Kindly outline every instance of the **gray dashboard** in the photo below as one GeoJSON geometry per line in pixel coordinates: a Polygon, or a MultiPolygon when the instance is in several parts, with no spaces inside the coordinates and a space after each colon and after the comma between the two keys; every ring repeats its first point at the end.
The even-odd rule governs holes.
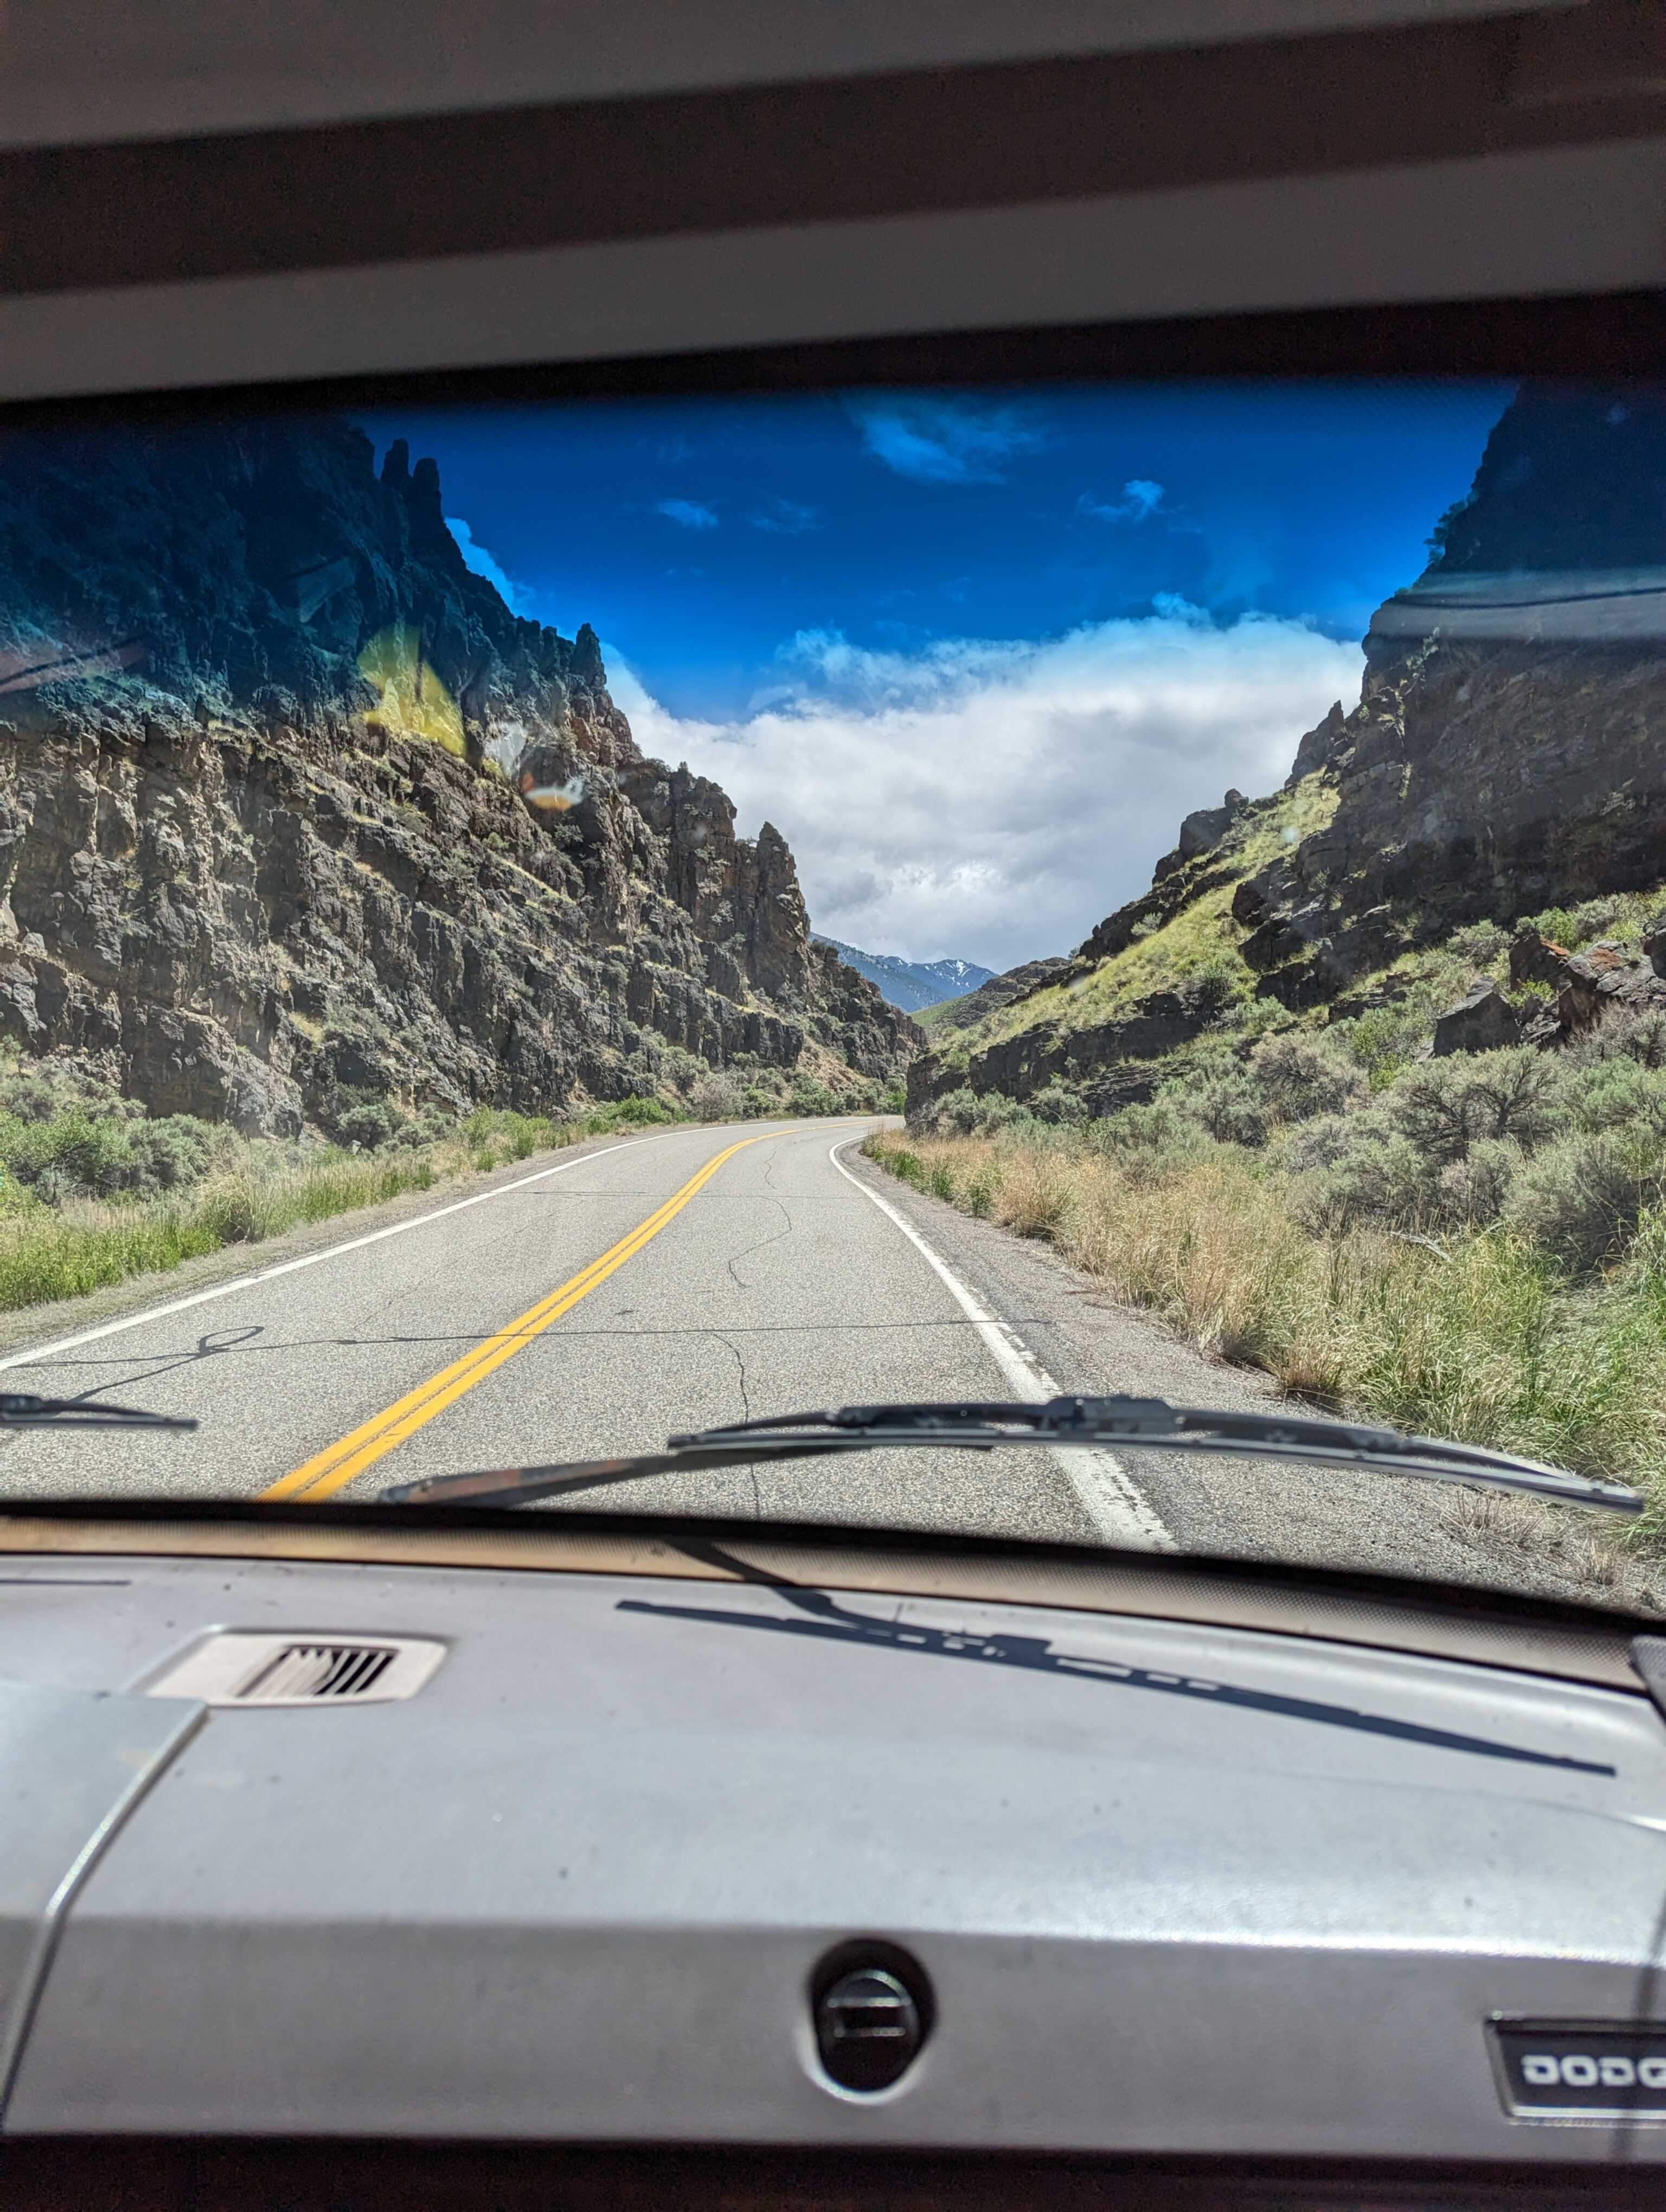
{"type": "Polygon", "coordinates": [[[14,2046],[7,2134],[305,2135],[1021,2148],[1542,2161],[1660,2160],[1666,2127],[1648,2119],[1512,2114],[1499,2056],[1499,2021],[1619,2024],[1666,2017],[1666,1724],[1647,1698],[1596,1684],[1199,1622],[671,1577],[185,1558],[11,1559],[0,1594],[0,1994],[14,2046]],[[445,1647],[409,1697],[246,1707],[150,1692],[224,1628],[311,1644],[408,1635],[445,1647]],[[808,1991],[819,1960],[856,1938],[897,1945],[929,1979],[936,2019],[921,2053],[894,2087],[860,2096],[832,2083],[819,2064],[808,1991]]]}

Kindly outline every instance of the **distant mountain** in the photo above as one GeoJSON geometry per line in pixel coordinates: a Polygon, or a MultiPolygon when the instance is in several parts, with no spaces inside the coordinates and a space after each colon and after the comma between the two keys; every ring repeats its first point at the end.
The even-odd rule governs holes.
{"type": "Polygon", "coordinates": [[[958,958],[946,958],[927,963],[910,963],[895,956],[869,954],[830,939],[817,936],[814,941],[829,945],[843,962],[873,983],[890,1004],[910,1014],[927,1006],[964,995],[993,979],[992,971],[958,958]]]}

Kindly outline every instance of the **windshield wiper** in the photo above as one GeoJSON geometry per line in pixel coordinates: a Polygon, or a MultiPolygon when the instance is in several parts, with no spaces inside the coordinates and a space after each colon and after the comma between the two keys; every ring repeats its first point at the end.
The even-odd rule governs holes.
{"type": "Polygon", "coordinates": [[[47,1398],[29,1394],[0,1393],[0,1427],[42,1425],[149,1427],[193,1431],[198,1426],[196,1419],[165,1414],[89,1400],[47,1398]]]}
{"type": "Polygon", "coordinates": [[[945,1447],[981,1450],[1025,1445],[1100,1447],[1115,1445],[1236,1455],[1391,1472],[1421,1479],[1473,1483],[1634,1516],[1645,1503],[1639,1492],[1504,1453],[1373,1427],[1275,1413],[1177,1407],[1162,1400],[1115,1395],[1056,1398],[1043,1403],[970,1401],[860,1407],[759,1419],[670,1437],[663,1452],[626,1458],[448,1474],[383,1490],[385,1503],[516,1504],[666,1474],[884,1448],[945,1447]]]}

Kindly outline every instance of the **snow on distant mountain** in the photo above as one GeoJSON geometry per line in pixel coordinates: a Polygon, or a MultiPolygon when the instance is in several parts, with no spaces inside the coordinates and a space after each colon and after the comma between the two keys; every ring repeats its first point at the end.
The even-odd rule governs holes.
{"type": "Polygon", "coordinates": [[[842,961],[873,982],[889,1003],[909,1013],[944,1000],[960,997],[993,979],[992,971],[958,958],[945,958],[929,963],[912,963],[894,956],[871,954],[830,939],[819,936],[816,940],[830,945],[842,961]]]}

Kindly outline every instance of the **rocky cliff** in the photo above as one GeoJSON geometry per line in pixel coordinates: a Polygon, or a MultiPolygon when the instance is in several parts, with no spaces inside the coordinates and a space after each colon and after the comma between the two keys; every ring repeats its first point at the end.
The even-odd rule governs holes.
{"type": "MultiPolygon", "coordinates": [[[[1666,398],[1657,388],[1524,387],[1493,430],[1468,495],[1433,526],[1429,567],[1372,617],[1360,702],[1349,713],[1339,703],[1300,741],[1285,791],[1253,802],[1235,793],[1187,817],[1176,850],[1158,862],[1151,891],[1104,919],[1067,964],[911,1071],[910,1103],[916,1107],[959,1085],[1025,1097],[1055,1082],[1073,1086],[1099,1111],[1149,1094],[1165,1062],[1248,999],[1300,1016],[1351,1013],[1395,993],[1394,963],[1444,943],[1465,925],[1513,923],[1550,907],[1651,888],[1666,878],[1666,398]]],[[[1557,971],[1540,980],[1560,1011],[1547,1021],[1543,1001],[1486,1013],[1493,1044],[1507,1027],[1553,1043],[1583,1021],[1582,978],[1557,971]]],[[[1639,951],[1626,990],[1652,1002],[1657,975],[1639,951]]]]}
{"type": "Polygon", "coordinates": [[[371,442],[349,422],[277,419],[179,428],[11,433],[0,453],[0,1030],[38,1054],[72,1055],[155,1110],[228,1118],[243,1129],[292,1132],[370,1097],[454,1109],[481,1102],[533,1110],[650,1091],[690,1063],[819,1066],[884,1083],[900,1074],[915,1034],[870,985],[812,940],[791,853],[774,829],[737,839],[733,804],[713,782],[643,758],[611,697],[594,631],[571,637],[516,616],[465,563],[443,518],[438,469],[394,444],[377,472],[371,442]]]}
{"type": "Polygon", "coordinates": [[[1285,1005],[1320,1002],[1394,950],[1434,941],[1463,921],[1511,917],[1606,891],[1646,889],[1666,874],[1666,396],[1644,388],[1523,391],[1491,434],[1468,497],[1438,523],[1425,574],[1377,611],[1365,641],[1366,670],[1358,708],[1332,714],[1301,742],[1292,780],[1317,771],[1334,782],[1337,805],[1327,825],[1243,886],[1233,913],[1251,928],[1244,955],[1285,1005]]]}

